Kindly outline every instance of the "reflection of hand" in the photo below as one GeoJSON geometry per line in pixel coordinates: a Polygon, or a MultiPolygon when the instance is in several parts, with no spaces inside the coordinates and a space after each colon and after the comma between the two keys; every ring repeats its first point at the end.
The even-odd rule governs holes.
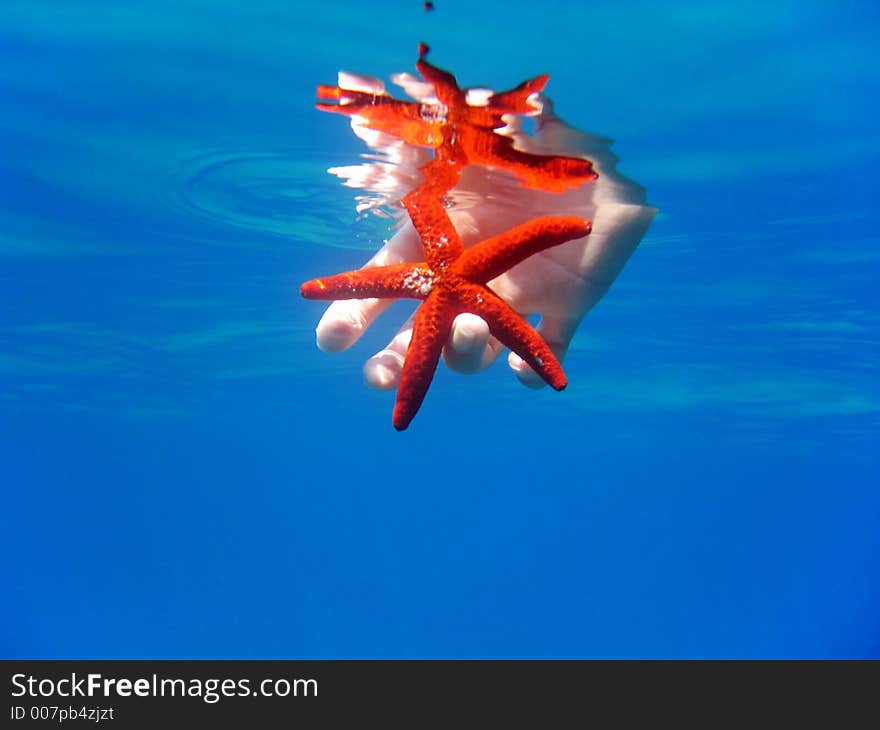
{"type": "MultiPolygon", "coordinates": [[[[609,140],[577,131],[555,116],[549,99],[539,98],[542,110],[536,119],[536,134],[530,137],[519,130],[516,119],[504,132],[513,136],[519,148],[537,154],[558,154],[590,158],[600,179],[565,193],[551,193],[523,188],[505,172],[472,166],[465,169],[452,197],[453,205],[448,213],[467,246],[541,215],[578,215],[593,221],[592,234],[530,257],[490,283],[490,287],[522,315],[541,313],[538,330],[561,361],[582,318],[606,291],[649,226],[656,210],[645,205],[644,189],[617,173],[609,140]]],[[[356,116],[351,122],[355,131],[386,160],[333,170],[350,185],[383,192],[386,203],[395,201],[419,183],[417,168],[429,160],[426,152],[361,126],[356,116]]],[[[318,346],[325,351],[342,351],[351,346],[391,302],[385,299],[334,301],[326,311],[317,328],[318,346]]],[[[473,314],[458,315],[443,353],[449,367],[463,373],[475,373],[489,366],[505,348],[490,334],[486,322],[473,314]]],[[[365,362],[365,380],[371,387],[396,388],[412,331],[411,317],[386,347],[365,362]]],[[[424,259],[420,240],[409,220],[365,266],[377,266],[424,259]]],[[[340,74],[340,87],[382,93],[385,87],[375,79],[340,74]]],[[[539,388],[544,382],[513,352],[507,360],[523,384],[539,388]]],[[[395,78],[418,101],[431,102],[431,87],[404,74],[395,78]]]]}

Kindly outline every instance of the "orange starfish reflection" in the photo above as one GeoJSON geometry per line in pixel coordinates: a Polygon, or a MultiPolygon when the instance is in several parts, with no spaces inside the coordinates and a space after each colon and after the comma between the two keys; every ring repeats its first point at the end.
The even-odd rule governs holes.
{"type": "Polygon", "coordinates": [[[562,191],[597,179],[590,162],[581,158],[530,154],[514,148],[513,140],[495,132],[505,125],[502,114],[535,112],[529,97],[545,87],[546,75],[524,83],[512,91],[489,95],[483,106],[472,106],[452,75],[429,64],[424,58],[427,48],[421,47],[417,69],[434,88],[437,104],[399,101],[383,93],[370,93],[320,85],[318,98],[338,104],[318,103],[318,109],[362,117],[366,126],[395,136],[411,144],[435,148],[434,159],[421,169],[425,181],[402,201],[422,242],[426,261],[363,269],[305,282],[300,291],[305,298],[324,300],[377,298],[410,298],[423,300],[416,314],[410,345],[406,353],[393,416],[394,428],[405,430],[423,402],[456,316],[467,311],[485,319],[492,335],[527,362],[550,386],[561,391],[567,383],[561,364],[541,336],[524,319],[487,286],[488,282],[535,253],[589,234],[591,222],[575,216],[543,216],[517,226],[500,235],[485,239],[466,250],[445,208],[443,197],[456,186],[465,165],[476,164],[501,168],[515,174],[525,186],[550,191],[562,191]]]}
{"type": "Polygon", "coordinates": [[[416,67],[425,80],[432,85],[439,103],[433,104],[397,100],[386,93],[371,93],[321,85],[316,92],[320,100],[339,103],[316,103],[318,110],[362,117],[365,127],[390,134],[414,145],[434,148],[438,159],[444,159],[462,167],[471,164],[500,167],[513,173],[528,187],[549,191],[564,191],[595,180],[597,176],[588,160],[563,156],[530,154],[515,148],[512,138],[494,132],[505,126],[503,114],[533,114],[538,108],[529,101],[532,96],[542,91],[550,76],[543,75],[522,83],[513,90],[492,94],[481,107],[468,104],[466,91],[460,89],[453,75],[432,65],[423,58],[428,49],[423,45],[416,67]]]}

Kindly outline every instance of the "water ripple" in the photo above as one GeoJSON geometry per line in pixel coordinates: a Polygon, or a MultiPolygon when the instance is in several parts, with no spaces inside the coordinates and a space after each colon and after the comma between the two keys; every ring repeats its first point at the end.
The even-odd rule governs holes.
{"type": "Polygon", "coordinates": [[[375,245],[355,233],[356,216],[350,193],[344,190],[335,179],[326,175],[326,161],[304,158],[301,152],[280,153],[276,152],[249,153],[225,151],[216,151],[185,160],[165,187],[165,204],[194,221],[245,230],[274,244],[280,238],[297,243],[342,246],[352,248],[369,248],[375,245]]]}

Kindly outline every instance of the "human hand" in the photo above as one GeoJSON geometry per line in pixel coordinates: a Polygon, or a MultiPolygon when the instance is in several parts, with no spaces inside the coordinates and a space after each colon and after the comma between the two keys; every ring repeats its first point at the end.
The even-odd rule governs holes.
{"type": "MultiPolygon", "coordinates": [[[[520,314],[541,313],[538,331],[561,361],[582,318],[607,290],[644,234],[657,211],[645,204],[644,189],[617,173],[609,140],[575,130],[554,114],[550,100],[539,96],[535,136],[524,135],[515,117],[499,132],[514,137],[517,147],[531,153],[588,157],[599,175],[597,181],[560,194],[524,188],[506,172],[474,166],[467,167],[451,197],[450,216],[466,247],[540,215],[576,215],[593,221],[592,234],[532,256],[488,284],[520,314]]],[[[362,198],[358,210],[395,203],[420,182],[419,168],[431,158],[429,152],[365,127],[353,116],[352,127],[378,154],[371,163],[331,170],[350,185],[380,194],[378,198],[362,198]]],[[[336,301],[327,309],[316,330],[319,348],[332,353],[350,348],[392,301],[368,299],[336,301]]],[[[463,373],[475,373],[491,365],[505,348],[490,334],[487,324],[474,314],[461,314],[455,321],[443,353],[449,367],[463,373]]],[[[410,317],[386,347],[367,360],[364,370],[367,385],[382,389],[396,388],[413,329],[410,317]]],[[[424,259],[421,240],[408,220],[367,264],[367,268],[424,259]]],[[[424,103],[435,102],[431,86],[404,73],[394,78],[411,96],[424,103]]],[[[384,94],[384,85],[376,79],[340,73],[339,87],[384,94]]],[[[544,381],[513,352],[507,360],[523,384],[540,388],[544,381]]],[[[470,91],[476,100],[487,91],[470,91]]]]}

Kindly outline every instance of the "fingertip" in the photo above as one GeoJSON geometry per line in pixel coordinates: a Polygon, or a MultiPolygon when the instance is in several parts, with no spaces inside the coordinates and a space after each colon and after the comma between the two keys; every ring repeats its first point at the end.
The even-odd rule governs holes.
{"type": "Polygon", "coordinates": [[[413,319],[411,316],[386,347],[367,360],[364,366],[364,379],[368,386],[381,390],[388,390],[396,388],[400,382],[405,357],[412,335],[413,319]]]}
{"type": "Polygon", "coordinates": [[[337,83],[340,88],[350,91],[357,91],[365,93],[380,94],[385,94],[385,85],[380,79],[373,77],[345,71],[339,71],[337,77],[337,83]]]}
{"type": "Polygon", "coordinates": [[[399,383],[403,364],[403,359],[396,353],[386,350],[370,358],[364,365],[364,379],[368,386],[380,390],[390,390],[396,388],[399,383]]]}
{"type": "Polygon", "coordinates": [[[519,356],[515,353],[511,352],[508,357],[508,364],[515,373],[522,384],[532,389],[542,389],[546,384],[542,378],[519,356]]]}
{"type": "Polygon", "coordinates": [[[350,323],[337,320],[332,320],[320,323],[316,330],[316,342],[319,349],[324,352],[329,353],[341,352],[351,347],[361,334],[353,329],[350,323]]]}
{"type": "Polygon", "coordinates": [[[452,333],[458,342],[466,345],[481,340],[488,340],[489,328],[487,322],[477,315],[469,313],[462,313],[455,318],[453,324],[452,333]]]}
{"type": "Polygon", "coordinates": [[[358,306],[351,306],[349,301],[335,303],[329,307],[320,321],[316,329],[316,338],[317,346],[324,352],[333,353],[343,351],[350,347],[358,340],[365,330],[367,325],[366,317],[358,306]]]}
{"type": "Polygon", "coordinates": [[[458,372],[468,374],[477,372],[483,369],[484,355],[488,342],[490,333],[488,325],[483,319],[476,315],[468,313],[462,313],[455,318],[444,352],[444,359],[449,367],[458,372]]]}

